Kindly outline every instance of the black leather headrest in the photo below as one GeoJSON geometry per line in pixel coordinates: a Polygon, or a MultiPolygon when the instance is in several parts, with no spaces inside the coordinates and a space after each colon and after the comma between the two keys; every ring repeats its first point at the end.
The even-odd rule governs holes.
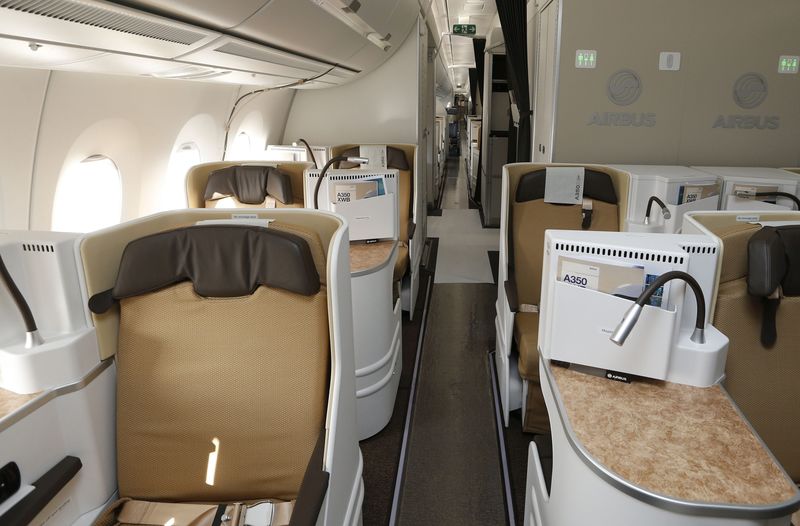
{"type": "Polygon", "coordinates": [[[748,246],[748,292],[753,296],[766,297],[772,294],[780,284],[784,296],[800,296],[800,225],[787,226],[775,227],[766,226],[751,237],[748,246]]]}
{"type": "Polygon", "coordinates": [[[308,243],[297,235],[261,227],[237,225],[199,225],[158,233],[132,241],[126,247],[123,253],[116,282],[112,289],[93,295],[89,302],[90,311],[98,314],[107,311],[115,301],[156,291],[184,281],[192,281],[196,294],[206,297],[234,297],[250,295],[260,286],[273,287],[308,296],[315,294],[320,290],[320,281],[308,243]]]}
{"type": "Polygon", "coordinates": [[[267,179],[267,184],[266,188],[267,194],[284,204],[289,204],[293,202],[293,195],[290,176],[274,167],[269,172],[267,179]]]}
{"type": "MultiPolygon", "coordinates": [[[[392,146],[387,146],[387,168],[405,171],[410,170],[409,162],[406,157],[404,152],[400,149],[392,146]]],[[[360,156],[360,147],[354,147],[341,153],[341,155],[352,157],[360,156]]],[[[339,163],[339,169],[349,169],[362,167],[361,165],[344,161],[339,163]]]]}
{"type": "Polygon", "coordinates": [[[232,166],[212,172],[207,182],[204,196],[204,200],[212,200],[219,196],[232,197],[245,204],[256,205],[263,203],[268,194],[282,203],[287,204],[293,202],[293,196],[290,176],[277,168],[269,166],[242,166],[232,166]]]}
{"type": "MultiPolygon", "coordinates": [[[[618,201],[611,177],[606,173],[585,168],[583,196],[587,198],[617,205],[618,201]]],[[[546,169],[539,169],[522,175],[517,186],[515,201],[519,203],[543,199],[545,194],[546,174],[546,169]]]]}
{"type": "Polygon", "coordinates": [[[800,224],[777,227],[765,226],[750,238],[748,245],[748,266],[747,285],[749,294],[763,298],[763,306],[761,336],[761,343],[768,348],[773,346],[777,340],[777,313],[782,296],[800,296],[800,224]]]}

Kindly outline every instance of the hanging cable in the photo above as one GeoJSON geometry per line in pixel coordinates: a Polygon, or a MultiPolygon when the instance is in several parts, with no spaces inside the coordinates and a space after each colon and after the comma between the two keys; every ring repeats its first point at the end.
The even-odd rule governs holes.
{"type": "Polygon", "coordinates": [[[228,141],[231,125],[238,109],[240,103],[246,99],[264,93],[299,86],[325,76],[340,65],[336,64],[327,70],[315,76],[304,79],[300,79],[294,82],[279,86],[268,88],[264,88],[248,92],[237,98],[233,105],[230,113],[225,125],[225,131],[223,149],[222,160],[224,161],[226,157],[228,145],[228,141]]]}

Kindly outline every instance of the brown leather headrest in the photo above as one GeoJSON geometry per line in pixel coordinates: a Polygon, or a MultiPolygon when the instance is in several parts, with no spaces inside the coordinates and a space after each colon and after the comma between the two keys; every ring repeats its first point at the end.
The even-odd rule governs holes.
{"type": "MultiPolygon", "coordinates": [[[[584,188],[583,193],[584,197],[616,205],[618,201],[611,177],[606,173],[586,168],[584,179],[584,188]]],[[[539,169],[522,175],[517,186],[515,201],[519,203],[543,199],[545,194],[546,174],[546,169],[539,169]]]]}
{"type": "Polygon", "coordinates": [[[293,201],[293,196],[291,182],[291,177],[287,174],[275,168],[269,171],[266,188],[267,194],[284,204],[291,204],[293,201]]]}
{"type": "Polygon", "coordinates": [[[213,171],[210,175],[206,185],[204,199],[208,201],[221,197],[233,197],[243,204],[256,205],[263,203],[268,194],[285,204],[291,203],[293,199],[290,176],[275,167],[265,166],[256,166],[236,165],[213,171]]]}
{"type": "MultiPolygon", "coordinates": [[[[409,163],[403,151],[395,147],[387,146],[387,168],[405,171],[411,170],[410,169],[409,163]]],[[[360,155],[360,147],[355,147],[342,152],[342,155],[352,157],[356,157],[360,155]]],[[[350,163],[342,160],[339,164],[339,169],[345,169],[360,168],[361,164],[350,163]]]]}
{"type": "Polygon", "coordinates": [[[762,314],[761,343],[767,348],[773,347],[777,339],[777,311],[781,302],[781,296],[800,296],[800,225],[791,225],[778,227],[765,226],[750,238],[748,245],[748,274],[747,279],[748,293],[763,299],[762,314]]]}
{"type": "Polygon", "coordinates": [[[198,225],[154,234],[130,242],[124,249],[116,282],[112,289],[94,295],[89,301],[89,310],[98,314],[107,311],[115,301],[159,290],[184,281],[192,281],[196,294],[206,297],[236,297],[250,295],[260,286],[273,287],[308,296],[316,294],[320,289],[320,280],[308,243],[298,235],[262,227],[235,225],[198,225]]]}
{"type": "Polygon", "coordinates": [[[770,296],[780,285],[784,296],[800,296],[800,225],[776,227],[766,226],[750,238],[748,246],[748,292],[752,295],[762,297],[770,296]]]}

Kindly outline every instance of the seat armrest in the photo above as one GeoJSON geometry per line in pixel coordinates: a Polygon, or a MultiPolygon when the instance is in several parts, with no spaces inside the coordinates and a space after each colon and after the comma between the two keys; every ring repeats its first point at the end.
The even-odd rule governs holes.
{"type": "Polygon", "coordinates": [[[512,312],[517,312],[519,307],[517,294],[516,285],[512,277],[511,279],[505,281],[504,284],[505,293],[509,309],[512,312]]]}
{"type": "Polygon", "coordinates": [[[289,526],[315,526],[327,493],[330,478],[330,474],[322,469],[325,438],[325,429],[323,428],[318,439],[306,469],[291,516],[289,526]]]}
{"type": "Polygon", "coordinates": [[[408,227],[408,238],[409,240],[413,239],[414,234],[416,229],[416,223],[412,221],[414,220],[409,220],[408,227]]]}

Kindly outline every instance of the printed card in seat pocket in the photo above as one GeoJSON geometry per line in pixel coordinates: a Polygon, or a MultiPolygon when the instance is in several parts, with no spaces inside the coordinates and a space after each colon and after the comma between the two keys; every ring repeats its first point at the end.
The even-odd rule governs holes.
{"type": "Polygon", "coordinates": [[[582,203],[583,199],[585,170],[583,167],[547,167],[545,184],[544,201],[548,203],[573,205],[582,203]]]}

